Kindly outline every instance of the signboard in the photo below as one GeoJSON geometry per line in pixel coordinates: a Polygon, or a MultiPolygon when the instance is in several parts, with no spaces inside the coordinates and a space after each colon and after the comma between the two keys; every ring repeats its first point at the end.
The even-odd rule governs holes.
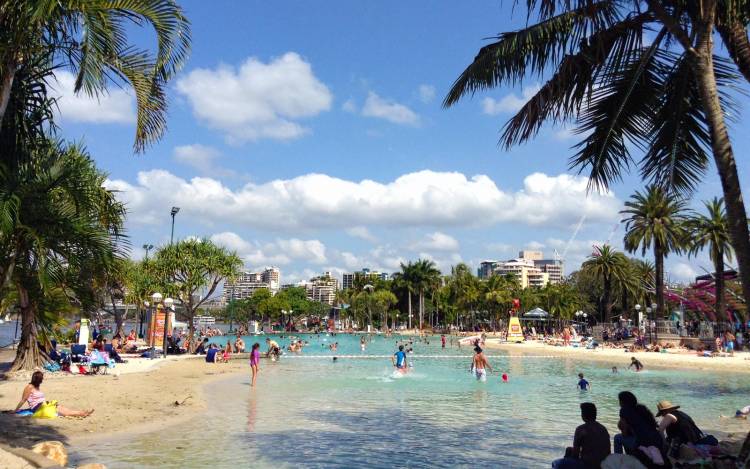
{"type": "Polygon", "coordinates": [[[165,325],[168,329],[169,324],[165,324],[167,316],[163,308],[159,308],[156,312],[152,313],[147,333],[148,343],[150,347],[163,348],[163,344],[165,325]]]}
{"type": "Polygon", "coordinates": [[[84,318],[80,319],[80,326],[78,340],[78,344],[84,345],[88,345],[90,333],[89,326],[89,320],[84,318]]]}
{"type": "Polygon", "coordinates": [[[519,319],[517,316],[511,316],[509,319],[509,324],[507,338],[507,342],[522,342],[524,339],[523,333],[519,319]]]}

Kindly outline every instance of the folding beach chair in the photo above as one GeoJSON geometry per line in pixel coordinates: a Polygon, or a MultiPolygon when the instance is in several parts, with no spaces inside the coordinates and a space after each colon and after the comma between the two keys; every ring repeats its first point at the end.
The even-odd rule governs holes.
{"type": "Polygon", "coordinates": [[[71,346],[71,361],[75,363],[85,363],[88,361],[88,357],[86,354],[86,345],[80,344],[75,344],[71,346]]]}

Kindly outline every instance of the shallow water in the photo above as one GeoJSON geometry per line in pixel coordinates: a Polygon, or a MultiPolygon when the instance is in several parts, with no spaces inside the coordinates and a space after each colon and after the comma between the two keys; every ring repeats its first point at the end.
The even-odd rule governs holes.
{"type": "MultiPolygon", "coordinates": [[[[210,384],[207,391],[213,398],[208,413],[175,430],[136,436],[129,440],[99,441],[80,448],[79,457],[104,463],[110,468],[230,467],[237,464],[243,467],[546,467],[571,444],[573,431],[580,422],[578,404],[587,400],[598,404],[600,421],[615,435],[618,409],[616,395],[620,390],[631,390],[652,409],[660,398],[677,403],[701,425],[711,428],[719,427],[718,414],[730,414],[748,404],[750,386],[743,375],[647,369],[642,373],[626,372],[627,358],[624,354],[619,375],[611,374],[611,367],[601,363],[576,362],[573,358],[519,356],[488,350],[492,367],[510,375],[509,383],[502,383],[498,374],[491,374],[485,383],[477,382],[469,373],[470,347],[441,349],[439,338],[430,338],[430,344],[414,343],[413,370],[404,378],[394,378],[390,358],[367,356],[393,354],[396,338],[374,337],[363,353],[358,337],[301,335],[311,343],[300,356],[288,353],[277,362],[263,361],[257,389],[249,388],[249,374],[210,384]],[[577,373],[583,372],[592,385],[591,391],[577,391],[577,373]],[[334,364],[328,343],[339,341],[338,360],[334,364]]],[[[257,341],[266,349],[263,336],[244,338],[248,346],[257,341]]],[[[289,340],[273,337],[284,347],[289,340]]]]}

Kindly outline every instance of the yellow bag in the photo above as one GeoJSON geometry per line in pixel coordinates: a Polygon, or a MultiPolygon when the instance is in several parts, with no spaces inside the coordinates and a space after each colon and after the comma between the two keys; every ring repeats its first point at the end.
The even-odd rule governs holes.
{"type": "Polygon", "coordinates": [[[48,419],[52,419],[57,417],[57,401],[47,401],[42,403],[32,416],[33,418],[48,419]]]}

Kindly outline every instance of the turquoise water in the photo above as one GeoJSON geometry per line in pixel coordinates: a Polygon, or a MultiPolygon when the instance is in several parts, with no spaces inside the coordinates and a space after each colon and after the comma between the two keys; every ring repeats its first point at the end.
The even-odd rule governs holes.
{"type": "MultiPolygon", "coordinates": [[[[393,354],[396,338],[374,337],[362,353],[358,337],[340,335],[333,337],[302,335],[310,344],[301,355],[287,354],[277,362],[263,361],[257,389],[249,388],[249,374],[209,385],[210,411],[178,430],[136,436],[129,440],[110,443],[98,441],[80,453],[112,468],[153,467],[359,467],[546,467],[571,444],[573,431],[580,422],[578,403],[591,400],[599,407],[599,420],[615,435],[618,391],[631,390],[652,409],[660,398],[680,404],[700,425],[712,430],[727,422],[718,420],[718,414],[729,414],[750,403],[750,388],[744,375],[657,370],[648,369],[640,373],[626,372],[627,354],[617,364],[577,362],[573,359],[524,356],[488,350],[492,367],[511,376],[509,383],[502,383],[498,374],[492,374],[486,383],[476,382],[469,373],[470,347],[441,349],[439,337],[414,345],[412,372],[403,378],[394,378],[390,358],[345,358],[393,354]],[[584,372],[593,389],[585,392],[576,390],[577,372],[584,372]],[[339,341],[338,362],[333,363],[327,343],[339,341]],[[618,375],[611,374],[612,364],[622,368],[618,375]]],[[[264,337],[244,339],[248,346],[257,340],[265,351],[264,337]]],[[[289,341],[273,336],[285,347],[289,341]]],[[[748,423],[730,422],[734,427],[748,423]]]]}

